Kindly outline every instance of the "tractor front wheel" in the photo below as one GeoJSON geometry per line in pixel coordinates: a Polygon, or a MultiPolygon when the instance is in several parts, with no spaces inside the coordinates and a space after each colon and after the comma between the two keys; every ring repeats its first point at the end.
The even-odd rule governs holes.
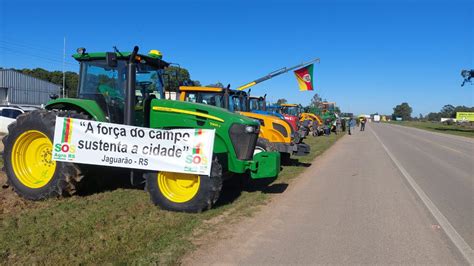
{"type": "Polygon", "coordinates": [[[260,152],[264,152],[277,151],[277,149],[275,145],[267,140],[267,139],[262,138],[258,138],[257,141],[254,152],[254,155],[260,153],[260,152]]]}
{"type": "Polygon", "coordinates": [[[200,212],[204,210],[210,209],[219,197],[222,186],[222,168],[217,159],[218,158],[214,158],[211,169],[211,175],[207,176],[194,174],[189,174],[170,172],[150,172],[145,174],[146,184],[147,190],[150,194],[151,199],[154,204],[165,210],[187,212],[200,212]]]}
{"type": "Polygon", "coordinates": [[[78,166],[72,163],[61,162],[52,160],[52,155],[54,132],[56,120],[56,116],[70,117],[88,119],[85,115],[67,111],[57,111],[39,110],[19,116],[17,120],[9,126],[9,133],[3,140],[5,150],[3,158],[8,181],[16,193],[25,198],[31,200],[40,200],[53,197],[71,195],[76,192],[76,186],[82,178],[81,172],[78,166]]]}

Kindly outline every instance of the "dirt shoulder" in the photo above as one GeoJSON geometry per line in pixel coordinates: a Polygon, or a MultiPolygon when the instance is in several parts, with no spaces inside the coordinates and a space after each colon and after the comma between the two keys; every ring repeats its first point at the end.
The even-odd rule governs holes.
{"type": "Polygon", "coordinates": [[[7,180],[6,174],[2,171],[0,171],[0,215],[5,214],[11,213],[15,213],[28,208],[33,203],[22,199],[9,187],[6,186],[7,180]]]}
{"type": "Polygon", "coordinates": [[[0,134],[0,153],[3,153],[4,148],[3,143],[1,140],[3,139],[4,135],[0,134]]]}

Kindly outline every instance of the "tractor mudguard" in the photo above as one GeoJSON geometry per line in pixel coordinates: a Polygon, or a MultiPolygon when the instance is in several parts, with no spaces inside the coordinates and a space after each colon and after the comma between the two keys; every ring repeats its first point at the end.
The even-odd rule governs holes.
{"type": "Polygon", "coordinates": [[[261,152],[254,155],[253,160],[251,163],[250,171],[252,179],[269,178],[276,177],[280,170],[280,152],[261,152]]]}

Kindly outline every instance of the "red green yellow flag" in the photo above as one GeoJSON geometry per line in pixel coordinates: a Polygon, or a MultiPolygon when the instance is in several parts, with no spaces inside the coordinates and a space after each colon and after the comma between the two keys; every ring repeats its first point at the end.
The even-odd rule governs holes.
{"type": "Polygon", "coordinates": [[[307,66],[294,71],[300,90],[301,91],[312,91],[313,89],[313,64],[307,66]]]}

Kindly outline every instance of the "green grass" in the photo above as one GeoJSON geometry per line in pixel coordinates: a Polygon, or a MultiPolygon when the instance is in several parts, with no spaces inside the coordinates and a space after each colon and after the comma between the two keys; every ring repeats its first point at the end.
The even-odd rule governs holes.
{"type": "Polygon", "coordinates": [[[388,123],[418,128],[430,131],[443,133],[467,137],[474,138],[474,128],[472,127],[456,125],[448,125],[438,122],[432,122],[410,121],[391,121],[388,123]]]}
{"type": "Polygon", "coordinates": [[[112,191],[98,193],[88,196],[79,196],[63,199],[55,199],[33,203],[26,209],[10,213],[0,214],[0,264],[77,264],[132,263],[147,264],[151,263],[166,264],[177,264],[182,256],[195,248],[195,239],[208,237],[228,223],[236,222],[242,217],[252,215],[268,201],[272,194],[282,192],[290,180],[294,178],[310,165],[314,158],[322,153],[342,136],[333,136],[327,137],[309,138],[306,142],[312,146],[311,154],[296,161],[290,166],[284,166],[279,178],[270,185],[259,189],[254,189],[250,186],[227,186],[223,192],[222,199],[216,208],[200,214],[188,214],[163,211],[152,205],[145,191],[130,189],[119,189],[112,191]]]}

